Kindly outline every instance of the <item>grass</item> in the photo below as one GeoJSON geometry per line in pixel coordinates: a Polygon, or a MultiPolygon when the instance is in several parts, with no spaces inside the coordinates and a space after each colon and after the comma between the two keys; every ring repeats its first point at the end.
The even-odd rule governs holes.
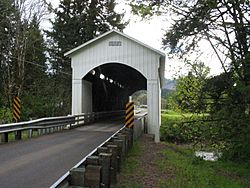
{"type": "MultiPolygon", "coordinates": [[[[26,140],[29,139],[29,130],[24,130],[26,131],[22,131],[22,140],[26,140]]],[[[12,132],[8,134],[8,136],[9,142],[14,141],[16,141],[15,137],[16,133],[17,132],[12,132]]],[[[32,136],[32,138],[38,137],[38,131],[33,131],[32,136]]]]}
{"type": "MultiPolygon", "coordinates": [[[[162,170],[168,171],[170,169],[174,171],[175,177],[167,181],[161,180],[160,183],[160,187],[173,187],[180,188],[184,187],[189,188],[197,187],[208,188],[241,188],[250,187],[250,171],[247,166],[237,164],[228,162],[224,162],[220,161],[215,162],[205,161],[193,156],[193,152],[189,149],[179,147],[175,145],[174,149],[168,149],[162,151],[164,155],[163,159],[157,161],[158,167],[162,170]]],[[[171,148],[174,146],[171,143],[171,148]]]]}
{"type": "Polygon", "coordinates": [[[208,114],[202,114],[186,113],[181,113],[170,110],[166,110],[161,114],[162,118],[163,119],[169,121],[178,121],[188,118],[195,118],[193,119],[201,117],[208,116],[208,114]]]}
{"type": "Polygon", "coordinates": [[[138,173],[143,176],[143,172],[139,171],[138,172],[139,166],[139,162],[137,158],[138,157],[141,155],[142,155],[141,150],[141,148],[138,142],[134,142],[133,147],[129,152],[128,155],[123,162],[122,165],[121,170],[122,168],[122,177],[119,177],[124,180],[122,183],[117,183],[119,184],[114,187],[119,188],[142,188],[142,187],[139,183],[134,181],[130,181],[135,171],[136,168],[138,173]],[[126,180],[125,179],[124,177],[126,177],[126,180]]]}
{"type": "Polygon", "coordinates": [[[134,142],[133,147],[128,154],[127,158],[125,158],[125,160],[122,164],[122,169],[124,174],[131,174],[134,170],[135,169],[138,167],[138,160],[137,162],[136,157],[141,155],[141,150],[140,146],[138,142],[134,142]]]}
{"type": "Polygon", "coordinates": [[[161,151],[156,151],[160,154],[151,162],[155,165],[148,169],[151,172],[142,172],[143,167],[141,161],[142,161],[145,153],[150,151],[141,151],[141,147],[139,142],[135,142],[134,146],[122,166],[122,172],[119,179],[120,180],[116,186],[118,188],[139,188],[150,187],[153,185],[143,187],[145,179],[151,179],[145,176],[152,174],[152,168],[154,173],[159,172],[168,176],[160,176],[153,187],[166,188],[164,187],[177,188],[197,188],[195,187],[204,188],[245,188],[250,187],[250,171],[247,165],[233,163],[231,162],[220,161],[212,162],[203,160],[194,156],[194,152],[189,145],[178,145],[166,143],[162,143],[161,151]]]}

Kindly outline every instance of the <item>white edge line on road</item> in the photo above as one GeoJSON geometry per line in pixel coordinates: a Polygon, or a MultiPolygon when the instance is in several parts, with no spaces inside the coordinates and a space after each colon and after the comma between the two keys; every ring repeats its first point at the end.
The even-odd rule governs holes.
{"type": "MultiPolygon", "coordinates": [[[[97,149],[103,145],[113,137],[124,128],[125,128],[125,125],[117,131],[111,136],[103,142],[98,146],[91,152],[86,156],[71,169],[79,167],[87,158],[88,157],[90,156],[97,151],[97,149]]],[[[65,178],[67,178],[68,175],[69,177],[70,171],[67,171],[64,175],[59,178],[54,184],[49,187],[52,188],[56,188],[59,184],[63,182],[65,178]]]]}

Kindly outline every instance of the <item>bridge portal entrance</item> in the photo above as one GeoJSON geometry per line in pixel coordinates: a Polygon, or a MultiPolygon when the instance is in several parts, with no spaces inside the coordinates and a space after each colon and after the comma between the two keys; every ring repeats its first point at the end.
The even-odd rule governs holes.
{"type": "Polygon", "coordinates": [[[160,116],[160,101],[161,86],[164,79],[165,59],[165,55],[161,52],[150,47],[122,33],[115,30],[112,30],[66,53],[65,55],[71,58],[71,65],[73,74],[72,79],[72,114],[74,115],[86,112],[96,112],[105,111],[124,110],[125,105],[128,101],[129,96],[139,90],[147,90],[148,120],[148,132],[155,135],[155,141],[159,142],[159,129],[161,121],[160,116]]]}

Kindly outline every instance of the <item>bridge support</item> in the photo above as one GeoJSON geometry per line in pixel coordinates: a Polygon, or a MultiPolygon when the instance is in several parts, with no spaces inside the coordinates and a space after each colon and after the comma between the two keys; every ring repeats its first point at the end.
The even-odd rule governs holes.
{"type": "Polygon", "coordinates": [[[160,121],[161,117],[160,116],[161,112],[160,110],[161,106],[160,93],[161,93],[159,80],[155,79],[150,79],[152,80],[147,80],[147,97],[148,115],[148,133],[150,134],[154,134],[155,136],[155,142],[159,142],[160,140],[160,131],[159,133],[160,125],[160,121]]]}

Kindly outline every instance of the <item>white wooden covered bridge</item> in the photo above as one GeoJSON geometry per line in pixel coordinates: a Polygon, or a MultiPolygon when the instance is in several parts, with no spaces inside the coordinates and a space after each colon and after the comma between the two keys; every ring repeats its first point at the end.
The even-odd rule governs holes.
{"type": "Polygon", "coordinates": [[[83,44],[64,54],[71,58],[71,65],[73,74],[72,79],[72,114],[74,115],[86,112],[119,110],[124,109],[125,105],[128,101],[130,95],[139,90],[147,90],[148,120],[148,132],[155,135],[155,141],[159,142],[159,129],[161,121],[160,110],[161,106],[160,101],[161,87],[164,79],[165,59],[165,54],[121,32],[115,30],[111,30],[98,37],[83,44]]]}

